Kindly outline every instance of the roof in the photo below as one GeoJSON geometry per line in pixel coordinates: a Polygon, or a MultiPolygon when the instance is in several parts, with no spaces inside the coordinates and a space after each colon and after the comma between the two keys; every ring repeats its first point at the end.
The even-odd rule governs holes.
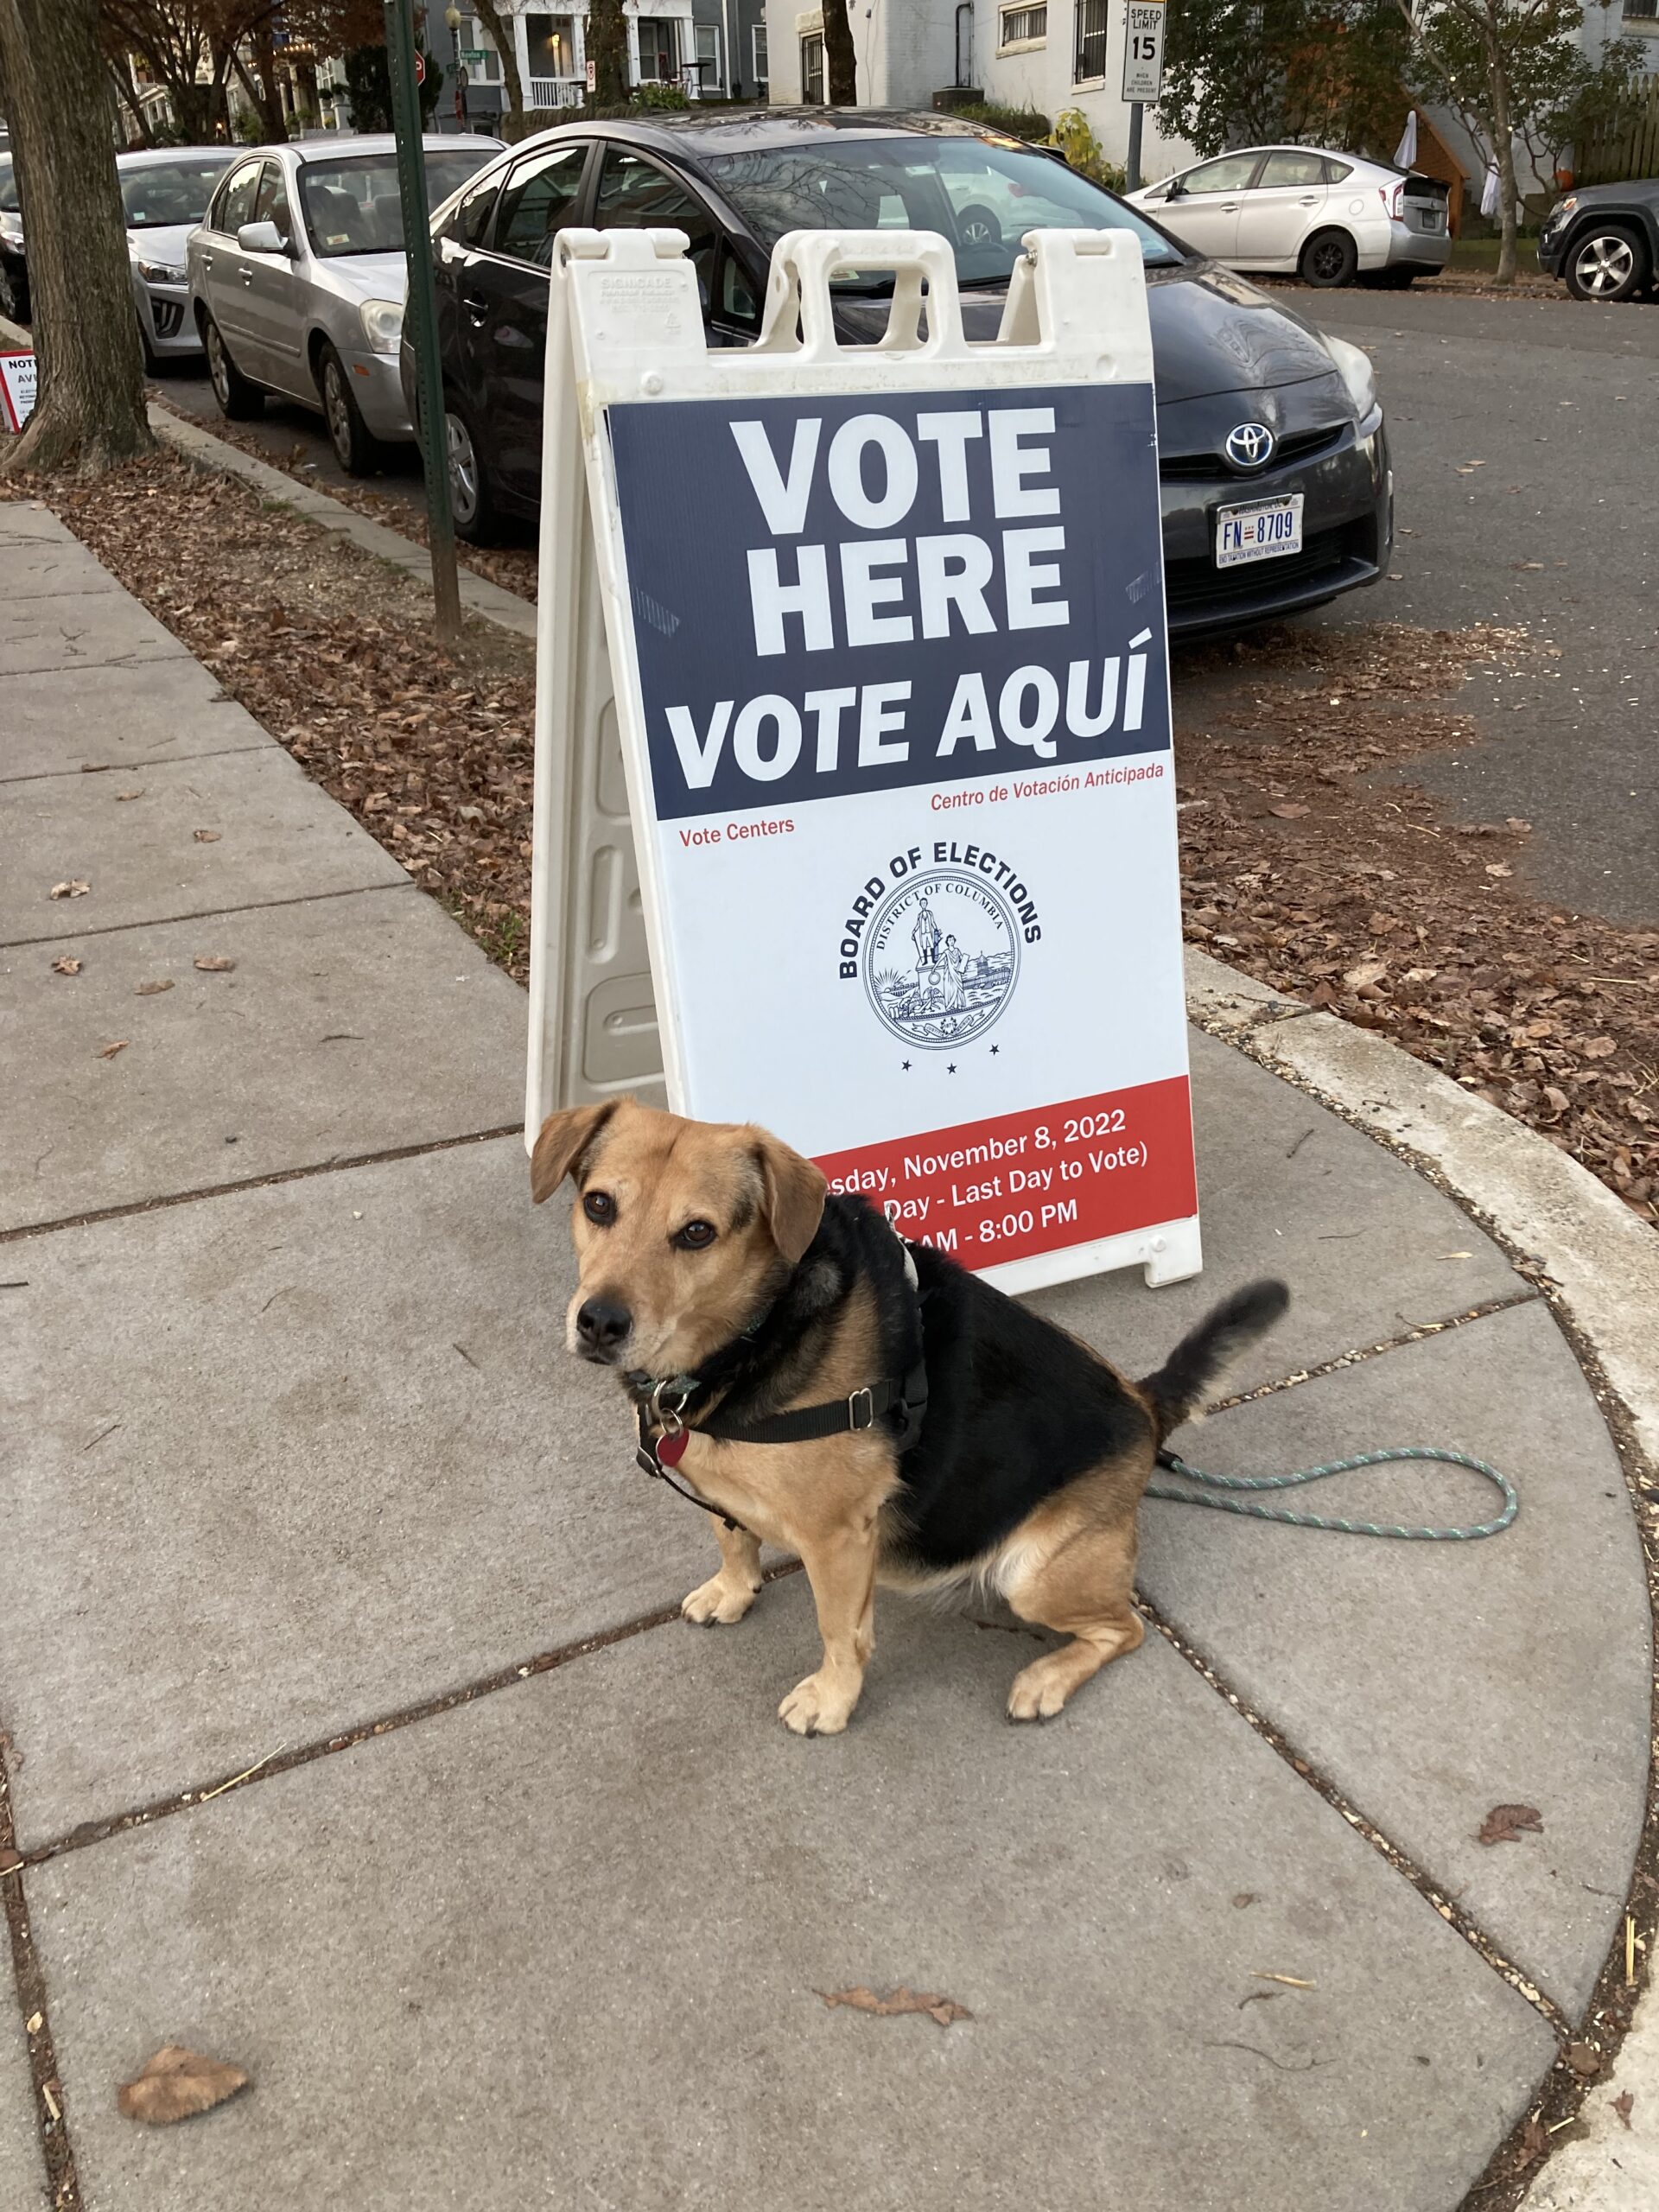
{"type": "Polygon", "coordinates": [[[624,129],[630,142],[677,148],[695,156],[709,156],[746,150],[768,150],[821,142],[830,134],[846,131],[861,138],[917,134],[955,137],[1004,137],[985,125],[939,112],[893,109],[724,105],[708,109],[630,111],[612,118],[556,126],[525,143],[533,145],[551,136],[607,135],[624,129]]]}
{"type": "MultiPolygon", "coordinates": [[[[397,142],[392,134],[360,134],[336,133],[264,149],[251,147],[245,151],[287,151],[301,162],[394,154],[397,142]]],[[[474,149],[493,154],[505,149],[504,142],[485,134],[429,134],[422,138],[423,149],[428,152],[474,149]]]]}

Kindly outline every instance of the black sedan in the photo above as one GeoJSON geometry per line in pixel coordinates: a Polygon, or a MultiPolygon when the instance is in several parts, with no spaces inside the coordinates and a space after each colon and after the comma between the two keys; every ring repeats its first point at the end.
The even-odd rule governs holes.
{"type": "Polygon", "coordinates": [[[1659,271],[1659,178],[1591,187],[1565,194],[1550,211],[1541,229],[1537,247],[1540,266],[1548,274],[1561,278],[1575,298],[1607,303],[1626,301],[1645,289],[1659,271]]]}
{"type": "MultiPolygon", "coordinates": [[[[1392,486],[1382,416],[1365,354],[1342,340],[1325,337],[1252,284],[1182,247],[1154,223],[1044,151],[953,118],[850,110],[723,110],[574,124],[538,136],[493,162],[434,216],[434,251],[451,479],[461,534],[480,543],[537,510],[549,270],[556,232],[569,227],[674,226],[688,233],[711,346],[747,344],[757,335],[772,245],[792,229],[897,227],[934,231],[954,241],[969,339],[994,338],[1022,234],[1034,228],[1119,228],[1138,234],[1145,260],[1156,376],[1166,598],[1173,634],[1221,630],[1318,605],[1384,572],[1392,534],[1392,486]]],[[[850,272],[834,283],[842,340],[874,343],[885,330],[891,278],[850,272]]],[[[412,392],[413,361],[406,330],[402,372],[412,392]]]]}

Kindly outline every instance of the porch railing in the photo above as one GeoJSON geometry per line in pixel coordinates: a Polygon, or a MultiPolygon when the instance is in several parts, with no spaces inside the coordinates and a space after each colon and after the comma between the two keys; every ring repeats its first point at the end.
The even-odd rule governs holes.
{"type": "Polygon", "coordinates": [[[531,76],[528,81],[529,105],[535,109],[547,111],[582,106],[587,98],[585,81],[582,79],[531,76]]]}

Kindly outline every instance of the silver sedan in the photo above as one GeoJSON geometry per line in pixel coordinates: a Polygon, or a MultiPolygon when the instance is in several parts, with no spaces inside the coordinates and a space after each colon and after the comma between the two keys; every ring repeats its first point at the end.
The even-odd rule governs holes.
{"type": "Polygon", "coordinates": [[[147,371],[153,373],[169,358],[200,355],[200,340],[188,310],[186,248],[190,232],[201,221],[214,187],[238,155],[229,147],[168,148],[137,150],[118,156],[117,167],[126,223],[133,294],[147,371]]]}
{"type": "MultiPolygon", "coordinates": [[[[257,416],[270,392],[322,412],[340,466],[353,475],[373,470],[382,442],[409,442],[415,435],[399,381],[397,354],[407,282],[394,141],[389,137],[330,137],[256,150],[228,170],[187,248],[190,304],[220,409],[232,420],[257,416]]],[[[502,148],[495,138],[456,135],[423,140],[429,204],[445,200],[502,148]]]]}

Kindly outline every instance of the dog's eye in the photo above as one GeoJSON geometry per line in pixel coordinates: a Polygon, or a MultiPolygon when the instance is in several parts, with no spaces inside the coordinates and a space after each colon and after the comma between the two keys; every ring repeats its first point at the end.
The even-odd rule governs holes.
{"type": "Polygon", "coordinates": [[[691,1250],[702,1250],[714,1243],[717,1233],[713,1224],[705,1220],[698,1219],[687,1224],[672,1241],[682,1249],[691,1250]]]}
{"type": "Polygon", "coordinates": [[[589,1191],[584,1194],[582,1204],[585,1215],[589,1221],[598,1225],[609,1225],[613,1223],[616,1217],[615,1201],[610,1194],[601,1191],[589,1191]]]}

